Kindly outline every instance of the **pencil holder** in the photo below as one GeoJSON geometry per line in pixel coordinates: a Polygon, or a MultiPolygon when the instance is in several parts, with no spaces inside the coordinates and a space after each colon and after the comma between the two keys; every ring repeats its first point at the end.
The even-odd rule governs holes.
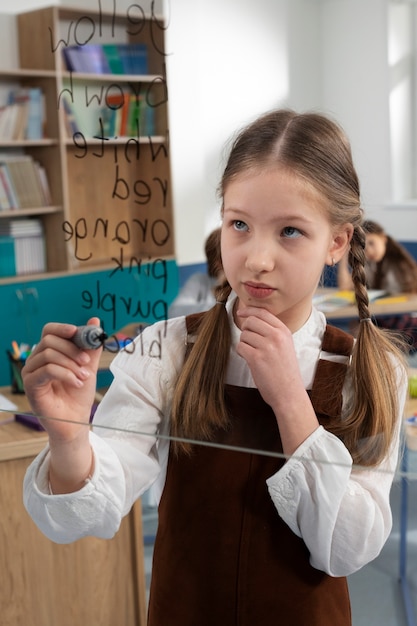
{"type": "Polygon", "coordinates": [[[23,383],[22,376],[22,370],[25,364],[26,359],[16,359],[10,351],[7,351],[10,369],[11,389],[12,393],[25,394],[23,383]]]}

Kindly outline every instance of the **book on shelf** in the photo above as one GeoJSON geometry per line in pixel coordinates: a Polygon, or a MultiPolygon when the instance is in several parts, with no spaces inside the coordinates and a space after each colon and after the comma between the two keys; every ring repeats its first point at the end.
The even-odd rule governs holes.
{"type": "Polygon", "coordinates": [[[34,161],[35,166],[39,179],[40,186],[43,199],[43,206],[52,206],[52,199],[49,184],[48,178],[45,167],[38,162],[34,161]]]}
{"type": "Polygon", "coordinates": [[[100,108],[100,115],[102,119],[103,131],[104,135],[108,137],[117,136],[126,136],[129,105],[129,94],[111,94],[106,97],[106,105],[100,108]]]}
{"type": "Polygon", "coordinates": [[[12,208],[13,208],[10,202],[8,191],[3,181],[3,179],[0,171],[0,210],[8,210],[12,208]]]}
{"type": "Polygon", "coordinates": [[[86,44],[81,46],[75,45],[65,47],[62,51],[65,64],[68,71],[72,71],[82,73],[105,74],[113,74],[144,75],[148,74],[148,56],[146,44],[123,43],[113,44],[86,44]]]}
{"type": "Polygon", "coordinates": [[[148,60],[147,46],[144,44],[135,43],[137,44],[121,44],[122,58],[127,58],[125,61],[126,66],[125,69],[125,73],[136,75],[145,75],[149,73],[148,60]]]}
{"type": "Polygon", "coordinates": [[[23,88],[9,92],[8,103],[9,111],[12,111],[10,125],[6,132],[8,131],[10,139],[21,140],[25,139],[26,129],[28,123],[29,105],[29,98],[28,91],[23,88]]]}
{"type": "Polygon", "coordinates": [[[82,46],[74,45],[63,48],[63,54],[66,66],[69,71],[73,71],[83,73],[106,74],[111,72],[105,53],[101,44],[87,44],[82,46]]]}
{"type": "Polygon", "coordinates": [[[135,136],[139,133],[140,136],[151,136],[155,135],[155,117],[154,113],[155,109],[148,104],[145,97],[141,96],[138,97],[132,94],[130,98],[127,133],[128,136],[135,136]]]}
{"type": "Polygon", "coordinates": [[[22,275],[46,271],[46,252],[43,226],[41,220],[34,218],[0,220],[0,249],[2,252],[0,259],[0,276],[5,277],[5,276],[22,275]]]}
{"type": "Polygon", "coordinates": [[[29,100],[27,121],[25,135],[25,139],[32,140],[41,139],[44,135],[45,108],[44,101],[44,95],[41,88],[29,88],[28,91],[29,100]]]}
{"type": "Polygon", "coordinates": [[[8,95],[6,104],[0,107],[0,141],[23,140],[37,140],[43,138],[44,120],[44,96],[41,88],[36,87],[30,88],[19,87],[10,91],[8,95]]]}
{"type": "Polygon", "coordinates": [[[62,99],[63,106],[64,112],[64,121],[65,125],[66,133],[68,137],[73,137],[74,133],[75,134],[81,131],[78,124],[76,118],[73,105],[69,98],[64,95],[62,99]]]}
{"type": "Polygon", "coordinates": [[[29,155],[20,155],[16,156],[8,155],[0,155],[0,179],[7,197],[7,202],[0,202],[0,210],[11,209],[21,209],[48,206],[51,204],[49,187],[45,169],[29,155]]]}
{"type": "Polygon", "coordinates": [[[15,209],[19,208],[18,199],[11,179],[9,173],[8,169],[6,165],[0,162],[0,176],[8,198],[8,202],[5,206],[1,205],[1,209],[15,209]]]}
{"type": "Polygon", "coordinates": [[[0,141],[10,141],[14,139],[15,129],[17,121],[19,109],[19,104],[14,103],[2,106],[0,110],[0,141]]]}

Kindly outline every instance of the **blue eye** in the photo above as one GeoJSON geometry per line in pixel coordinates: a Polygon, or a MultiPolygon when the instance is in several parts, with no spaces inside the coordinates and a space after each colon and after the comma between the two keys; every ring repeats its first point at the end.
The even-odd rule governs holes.
{"type": "Polygon", "coordinates": [[[296,238],[302,235],[301,231],[294,227],[285,227],[282,232],[282,235],[287,238],[296,238]]]}
{"type": "Polygon", "coordinates": [[[248,230],[248,227],[246,223],[240,220],[234,220],[233,225],[234,229],[238,231],[244,231],[248,230]]]}

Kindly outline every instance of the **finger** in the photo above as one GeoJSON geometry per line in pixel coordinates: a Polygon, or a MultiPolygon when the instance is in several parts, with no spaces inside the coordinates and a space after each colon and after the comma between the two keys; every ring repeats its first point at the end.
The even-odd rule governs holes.
{"type": "Polygon", "coordinates": [[[52,322],[48,322],[43,328],[42,332],[41,339],[49,335],[53,335],[67,339],[70,339],[74,334],[76,332],[77,326],[73,324],[60,323],[52,322]]]}
{"type": "Polygon", "coordinates": [[[46,349],[37,354],[32,354],[28,359],[22,371],[22,375],[26,377],[38,371],[40,380],[45,372],[54,374],[54,368],[57,368],[57,371],[65,370],[71,372],[77,378],[82,381],[87,380],[92,373],[91,368],[79,363],[69,356],[46,347],[46,349]]]}
{"type": "Polygon", "coordinates": [[[59,336],[52,334],[46,334],[41,340],[27,360],[25,374],[30,373],[45,366],[50,363],[69,369],[75,373],[79,378],[83,379],[88,378],[84,369],[93,371],[95,366],[89,367],[91,360],[90,356],[88,352],[79,350],[72,342],[59,336]]]}
{"type": "Polygon", "coordinates": [[[280,327],[283,325],[278,318],[265,308],[255,307],[251,306],[246,308],[241,307],[236,311],[237,316],[241,319],[243,324],[245,320],[252,318],[262,320],[272,326],[276,327],[280,327]]]}
{"type": "Polygon", "coordinates": [[[55,334],[48,333],[44,336],[35,348],[29,358],[41,355],[45,358],[52,361],[59,359],[59,355],[64,355],[71,358],[80,365],[87,365],[90,361],[90,356],[89,351],[79,349],[72,341],[55,334]],[[46,354],[44,353],[48,350],[50,351],[46,354]]]}
{"type": "Polygon", "coordinates": [[[93,325],[100,326],[101,324],[101,320],[97,317],[93,317],[89,319],[87,323],[89,325],[93,325]]]}
{"type": "Polygon", "coordinates": [[[262,319],[254,316],[250,316],[242,321],[241,326],[242,333],[241,334],[241,340],[245,341],[245,338],[251,334],[264,338],[268,338],[270,339],[278,335],[283,332],[282,328],[275,324],[269,320],[262,319]]]}
{"type": "MultiPolygon", "coordinates": [[[[96,372],[98,369],[104,345],[102,345],[95,350],[89,351],[90,365],[92,369],[96,372]]],[[[87,325],[101,326],[101,320],[96,316],[88,319],[87,325]]]]}
{"type": "Polygon", "coordinates": [[[22,375],[25,383],[25,387],[32,389],[48,388],[52,384],[56,385],[60,384],[77,388],[81,388],[92,373],[87,368],[79,368],[75,370],[65,364],[60,364],[48,362],[39,367],[32,369],[26,364],[22,371],[22,375]]]}

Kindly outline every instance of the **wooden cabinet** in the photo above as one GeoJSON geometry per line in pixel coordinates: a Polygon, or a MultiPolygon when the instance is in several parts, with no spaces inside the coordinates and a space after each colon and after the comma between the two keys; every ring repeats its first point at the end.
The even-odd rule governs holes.
{"type": "Polygon", "coordinates": [[[9,84],[42,87],[46,111],[44,138],[36,141],[2,142],[0,151],[24,151],[40,162],[47,172],[51,194],[51,206],[0,212],[0,218],[21,215],[35,215],[42,219],[45,233],[48,272],[56,272],[96,270],[111,266],[115,259],[120,265],[135,267],[156,257],[170,258],[174,252],[170,165],[168,138],[168,98],[165,73],[164,28],[163,19],[154,15],[145,18],[140,5],[133,5],[124,13],[73,9],[55,6],[22,13],[17,16],[18,26],[20,70],[0,70],[0,82],[4,90],[9,84]],[[147,44],[148,70],[146,74],[101,74],[67,71],[63,59],[63,49],[76,44],[83,46],[105,43],[147,44]],[[140,127],[133,136],[106,136],[102,123],[103,112],[114,107],[110,103],[111,94],[139,98],[153,115],[152,135],[144,135],[140,127]],[[69,102],[79,123],[79,131],[68,135],[64,99],[69,102]]]}
{"type": "MultiPolygon", "coordinates": [[[[73,626],[77,624],[93,624],[97,626],[146,626],[146,596],[142,528],[141,505],[139,500],[123,522],[117,535],[112,540],[104,540],[88,537],[72,544],[58,545],[48,540],[37,528],[23,507],[22,498],[22,482],[27,467],[36,454],[44,447],[47,439],[45,433],[32,430],[17,422],[7,423],[8,415],[0,411],[0,500],[2,504],[0,519],[0,548],[3,571],[0,593],[1,626],[73,626]]],[[[25,410],[25,396],[19,396],[18,400],[25,410]]]]}

